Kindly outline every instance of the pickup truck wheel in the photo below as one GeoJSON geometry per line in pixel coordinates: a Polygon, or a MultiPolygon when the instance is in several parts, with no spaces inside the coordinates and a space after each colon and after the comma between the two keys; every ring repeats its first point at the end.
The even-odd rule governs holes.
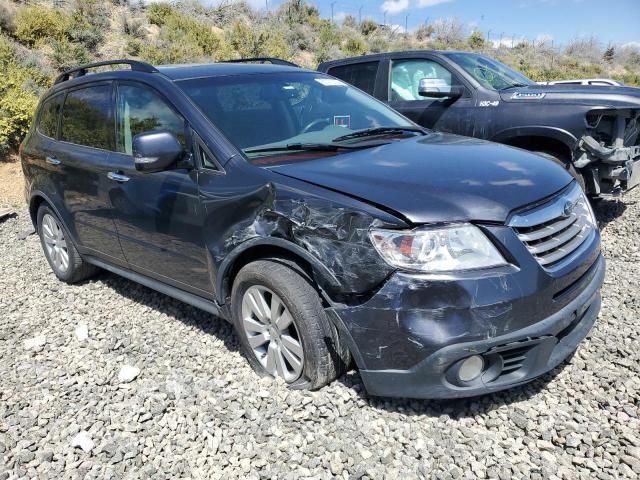
{"type": "Polygon", "coordinates": [[[267,260],[258,260],[243,267],[238,273],[233,285],[231,306],[234,325],[244,352],[251,366],[258,374],[282,378],[291,388],[314,389],[324,386],[342,374],[349,362],[349,354],[338,336],[338,332],[327,317],[317,292],[307,279],[291,268],[275,261],[267,260]]]}
{"type": "Polygon", "coordinates": [[[37,229],[45,256],[51,268],[58,279],[68,283],[75,283],[91,277],[98,272],[98,268],[85,262],[79,254],[62,223],[54,212],[48,206],[44,205],[39,208],[37,216],[37,229]]]}
{"type": "Polygon", "coordinates": [[[586,186],[584,176],[579,172],[578,172],[570,161],[567,161],[551,153],[544,151],[535,151],[534,153],[549,159],[553,161],[564,168],[567,172],[573,176],[582,189],[582,190],[586,192],[586,186]]]}

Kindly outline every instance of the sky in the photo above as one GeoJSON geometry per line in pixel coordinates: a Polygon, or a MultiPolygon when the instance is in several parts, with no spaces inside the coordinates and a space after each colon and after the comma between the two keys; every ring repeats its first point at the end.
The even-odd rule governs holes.
{"type": "MultiPolygon", "coordinates": [[[[323,17],[331,18],[331,3],[333,3],[334,19],[339,22],[347,13],[357,17],[361,6],[362,18],[371,18],[382,24],[387,10],[386,23],[404,28],[406,15],[408,14],[407,24],[410,31],[426,21],[431,22],[439,18],[456,17],[466,24],[469,30],[479,29],[495,42],[502,38],[504,42],[514,39],[544,39],[561,45],[577,38],[587,38],[593,36],[605,44],[611,43],[620,45],[630,43],[640,47],[640,0],[354,0],[311,0],[307,2],[318,6],[323,17]]],[[[265,9],[265,0],[249,0],[252,5],[265,9]]],[[[267,0],[271,9],[280,4],[281,0],[267,0]]]]}

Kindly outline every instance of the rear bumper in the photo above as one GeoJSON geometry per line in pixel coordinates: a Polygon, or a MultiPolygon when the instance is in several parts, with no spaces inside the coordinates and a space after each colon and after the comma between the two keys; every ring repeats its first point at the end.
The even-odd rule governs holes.
{"type": "MultiPolygon", "coordinates": [[[[396,309],[393,323],[387,319],[386,325],[388,330],[385,335],[373,319],[385,314],[381,310],[357,313],[369,316],[369,323],[378,327],[364,338],[361,328],[365,323],[353,321],[354,312],[341,312],[339,320],[349,337],[362,379],[369,394],[379,396],[421,398],[453,398],[474,396],[494,392],[525,383],[553,369],[569,356],[586,336],[595,322],[600,308],[600,289],[604,279],[605,261],[596,249],[592,261],[587,263],[568,300],[544,317],[530,321],[540,312],[545,312],[546,299],[540,292],[511,299],[508,303],[491,305],[489,309],[471,311],[472,317],[460,318],[460,311],[443,309],[441,318],[427,320],[428,330],[420,330],[420,322],[425,323],[425,310],[416,310],[409,322],[396,309]],[[482,355],[485,367],[482,374],[471,382],[462,382],[457,375],[460,362],[471,355],[482,355]],[[413,344],[416,349],[413,360],[420,351],[422,358],[406,368],[408,351],[413,344]],[[376,337],[377,349],[370,343],[363,343],[362,339],[376,337]],[[518,308],[518,302],[524,302],[529,311],[518,308]],[[410,343],[395,341],[402,335],[410,343]],[[466,326],[456,331],[461,324],[466,326]],[[528,316],[529,324],[523,320],[528,316]],[[482,336],[477,334],[484,328],[482,336]]],[[[506,283],[500,286],[505,291],[511,287],[506,283]]],[[[423,290],[422,295],[428,294],[429,290],[423,290]]]]}

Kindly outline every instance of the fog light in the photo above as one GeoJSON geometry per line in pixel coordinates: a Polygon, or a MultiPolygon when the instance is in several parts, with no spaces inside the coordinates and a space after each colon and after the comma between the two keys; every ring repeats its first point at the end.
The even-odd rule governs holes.
{"type": "Polygon", "coordinates": [[[467,358],[462,362],[458,371],[458,378],[462,381],[469,382],[475,379],[482,373],[484,366],[484,360],[482,356],[478,355],[474,355],[467,358]]]}

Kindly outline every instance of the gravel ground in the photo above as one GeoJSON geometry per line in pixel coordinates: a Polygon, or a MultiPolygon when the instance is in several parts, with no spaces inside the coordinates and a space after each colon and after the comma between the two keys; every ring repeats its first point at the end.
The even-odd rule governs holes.
{"type": "Polygon", "coordinates": [[[597,208],[603,230],[603,249],[609,262],[601,315],[589,339],[583,343],[570,363],[531,384],[502,393],[468,400],[441,402],[368,398],[355,371],[317,392],[288,391],[281,383],[258,378],[243,359],[230,326],[200,311],[106,272],[85,284],[69,286],[57,281],[46,264],[36,237],[18,238],[30,225],[25,211],[0,225],[0,313],[0,478],[278,478],[426,478],[637,478],[640,474],[640,223],[640,190],[620,202],[601,202],[597,208]]]}

